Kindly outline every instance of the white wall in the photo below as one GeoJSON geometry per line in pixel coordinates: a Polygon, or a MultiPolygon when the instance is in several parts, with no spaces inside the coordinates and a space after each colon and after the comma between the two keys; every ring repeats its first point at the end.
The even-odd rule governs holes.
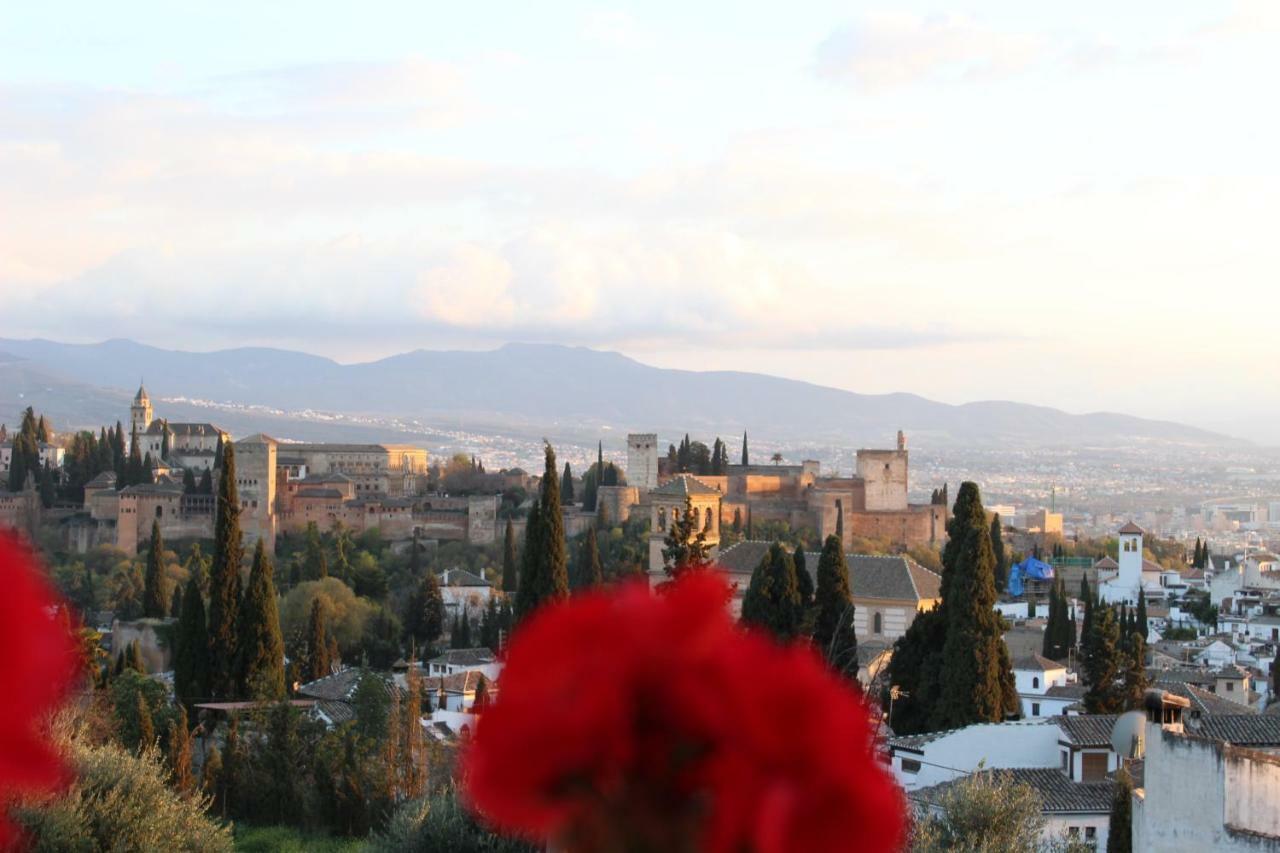
{"type": "Polygon", "coordinates": [[[1021,694],[1043,694],[1051,685],[1066,685],[1066,668],[1045,671],[1014,669],[1016,689],[1021,694]]]}
{"type": "Polygon", "coordinates": [[[989,769],[1002,768],[1056,768],[1060,766],[1058,751],[1059,727],[1050,723],[1030,721],[1024,722],[973,725],[945,735],[924,746],[924,756],[895,750],[892,761],[893,772],[900,785],[908,791],[948,781],[975,770],[981,765],[989,769]],[[913,774],[902,771],[902,758],[921,760],[921,769],[913,774]]]}

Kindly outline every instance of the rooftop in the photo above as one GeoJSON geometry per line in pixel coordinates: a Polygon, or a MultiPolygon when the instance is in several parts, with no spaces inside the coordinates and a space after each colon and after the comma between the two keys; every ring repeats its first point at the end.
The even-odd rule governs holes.
{"type": "Polygon", "coordinates": [[[1065,665],[1058,663],[1039,654],[1034,654],[1016,659],[1012,663],[1012,670],[1039,671],[1066,670],[1065,665]]]}
{"type": "Polygon", "coordinates": [[[1242,714],[1216,714],[1203,716],[1187,727],[1191,732],[1202,736],[1244,747],[1280,747],[1280,716],[1252,713],[1242,714]]]}
{"type": "Polygon", "coordinates": [[[1075,746],[1092,748],[1097,747],[1110,747],[1112,733],[1119,715],[1075,715],[1052,718],[1065,735],[1065,739],[1075,746]]]}
{"type": "Polygon", "coordinates": [[[675,497],[680,497],[706,495],[720,495],[720,491],[702,482],[692,475],[686,474],[680,474],[661,486],[651,491],[651,495],[675,497]]]}
{"type": "Polygon", "coordinates": [[[491,650],[484,647],[467,649],[451,649],[438,656],[431,659],[428,663],[435,664],[441,664],[457,666],[474,666],[493,663],[496,659],[491,650]]]}
{"type": "MultiPolygon", "coordinates": [[[[940,597],[940,576],[901,555],[886,556],[846,554],[852,595],[856,598],[910,601],[930,600],[940,597]]],[[[719,566],[731,574],[751,574],[765,556],[773,543],[753,540],[737,543],[721,552],[716,561],[719,566]]],[[[816,578],[816,570],[821,555],[817,552],[805,552],[806,570],[816,578]]]]}
{"type": "MultiPolygon", "coordinates": [[[[1095,782],[1074,782],[1059,770],[1051,768],[1014,768],[1008,769],[979,771],[985,774],[997,773],[1006,775],[1016,784],[1026,784],[1036,791],[1043,803],[1043,811],[1047,813],[1087,813],[1106,814],[1110,812],[1115,790],[1114,783],[1111,779],[1095,782]]],[[[954,780],[920,789],[908,795],[913,801],[929,804],[939,803],[946,793],[961,780],[954,780]]]]}
{"type": "Polygon", "coordinates": [[[442,583],[447,586],[470,587],[492,587],[491,583],[483,578],[469,571],[462,569],[452,569],[444,572],[442,583]]]}

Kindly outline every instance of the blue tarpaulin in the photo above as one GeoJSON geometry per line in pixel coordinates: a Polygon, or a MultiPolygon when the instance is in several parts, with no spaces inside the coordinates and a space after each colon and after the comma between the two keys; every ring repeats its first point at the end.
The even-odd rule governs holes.
{"type": "Polygon", "coordinates": [[[1018,596],[1023,593],[1023,579],[1050,580],[1055,577],[1053,566],[1033,557],[1028,557],[1023,562],[1015,564],[1011,567],[1007,590],[1011,595],[1018,596]]]}

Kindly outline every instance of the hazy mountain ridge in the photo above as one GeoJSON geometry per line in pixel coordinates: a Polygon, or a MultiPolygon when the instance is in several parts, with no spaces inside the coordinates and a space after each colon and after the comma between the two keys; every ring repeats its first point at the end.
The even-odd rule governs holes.
{"type": "MultiPolygon", "coordinates": [[[[576,428],[606,426],[619,430],[732,434],[743,429],[780,438],[885,445],[899,427],[934,444],[1007,442],[1021,444],[1151,441],[1215,445],[1235,441],[1226,436],[1175,423],[1104,412],[1076,415],[1047,407],[991,400],[951,406],[908,393],[867,395],[766,375],[728,371],[703,372],[652,367],[617,353],[554,345],[512,344],[490,351],[414,351],[370,362],[346,365],[322,357],[280,349],[244,348],[202,353],[165,350],[122,339],[84,345],[0,339],[0,365],[7,384],[19,377],[29,393],[41,387],[45,408],[64,419],[81,405],[90,421],[110,404],[112,420],[127,413],[115,408],[144,380],[153,398],[181,397],[286,410],[311,410],[440,421],[461,418],[576,428]]],[[[14,393],[0,393],[0,403],[12,408],[14,393]]]]}

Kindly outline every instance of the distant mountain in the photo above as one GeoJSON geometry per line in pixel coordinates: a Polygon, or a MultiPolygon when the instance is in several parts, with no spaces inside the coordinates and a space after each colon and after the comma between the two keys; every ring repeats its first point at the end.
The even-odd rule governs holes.
{"type": "MultiPolygon", "coordinates": [[[[1111,413],[1071,414],[1052,408],[1009,402],[978,402],[955,406],[904,393],[864,395],[793,380],[743,372],[675,370],[651,367],[617,353],[551,345],[511,344],[492,351],[415,351],[367,363],[343,365],[329,359],[285,350],[246,348],[203,353],[164,350],[121,339],[86,345],[0,339],[0,378],[23,375],[28,386],[44,384],[45,406],[86,406],[89,420],[105,400],[126,400],[143,380],[153,398],[177,397],[296,411],[313,410],[385,418],[412,418],[431,424],[458,420],[578,433],[605,427],[619,430],[728,435],[742,430],[786,440],[885,445],[899,428],[932,445],[951,444],[1083,445],[1154,441],[1211,445],[1232,442],[1226,436],[1183,425],[1111,413]]],[[[11,393],[0,391],[0,404],[12,408],[11,393]]]]}

